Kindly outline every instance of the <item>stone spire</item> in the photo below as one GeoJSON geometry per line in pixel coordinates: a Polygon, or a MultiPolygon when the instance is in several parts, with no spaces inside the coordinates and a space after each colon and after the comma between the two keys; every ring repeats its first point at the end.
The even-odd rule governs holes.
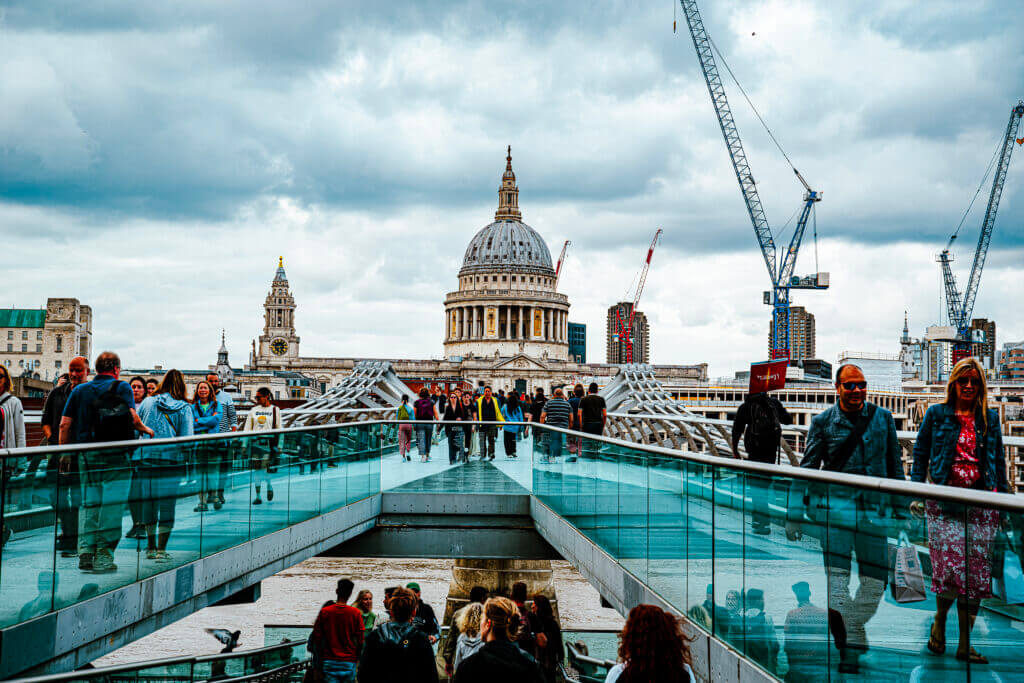
{"type": "Polygon", "coordinates": [[[274,281],[287,281],[287,277],[284,270],[283,265],[283,256],[279,256],[279,264],[275,276],[274,281]]]}
{"type": "Polygon", "coordinates": [[[218,352],[217,363],[215,367],[215,372],[221,379],[222,383],[226,384],[233,381],[234,378],[232,369],[229,363],[225,332],[222,328],[222,343],[218,352]]]}
{"type": "Polygon", "coordinates": [[[901,339],[901,343],[905,344],[909,344],[911,341],[909,333],[907,311],[905,311],[905,319],[903,331],[901,339]]]}
{"type": "Polygon", "coordinates": [[[509,144],[507,152],[507,162],[501,185],[498,192],[499,196],[499,206],[495,215],[495,221],[506,220],[521,221],[522,216],[518,206],[518,190],[511,162],[511,149],[509,144]]]}

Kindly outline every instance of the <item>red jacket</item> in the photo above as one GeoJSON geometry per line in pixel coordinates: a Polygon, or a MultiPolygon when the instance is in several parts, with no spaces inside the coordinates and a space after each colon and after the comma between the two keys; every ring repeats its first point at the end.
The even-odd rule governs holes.
{"type": "Polygon", "coordinates": [[[362,648],[364,632],[362,615],[358,608],[350,605],[331,604],[321,609],[314,624],[313,631],[313,641],[324,659],[348,662],[357,662],[362,648]]]}

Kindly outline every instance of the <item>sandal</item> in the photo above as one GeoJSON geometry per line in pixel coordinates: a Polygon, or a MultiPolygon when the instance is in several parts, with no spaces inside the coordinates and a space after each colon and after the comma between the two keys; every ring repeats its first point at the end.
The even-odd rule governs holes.
{"type": "Polygon", "coordinates": [[[962,661],[966,661],[970,664],[987,664],[989,663],[986,657],[977,652],[974,648],[970,648],[969,652],[965,654],[966,653],[957,652],[956,659],[962,661]]]}
{"type": "Polygon", "coordinates": [[[946,644],[944,636],[940,638],[936,634],[936,628],[937,624],[934,621],[931,628],[930,636],[927,645],[928,650],[935,654],[940,655],[944,654],[946,649],[946,644]]]}

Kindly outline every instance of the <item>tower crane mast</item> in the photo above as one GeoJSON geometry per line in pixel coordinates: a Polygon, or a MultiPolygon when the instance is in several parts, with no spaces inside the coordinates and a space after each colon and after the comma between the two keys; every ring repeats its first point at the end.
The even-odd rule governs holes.
{"type": "Polygon", "coordinates": [[[560,274],[566,257],[568,247],[571,245],[571,241],[566,240],[563,245],[561,252],[557,261],[555,272],[555,280],[554,285],[556,289],[560,278],[560,274]]]}
{"type": "Polygon", "coordinates": [[[624,325],[620,308],[616,307],[619,336],[620,341],[626,345],[626,363],[633,363],[633,328],[637,307],[646,282],[654,250],[663,230],[658,228],[651,243],[640,272],[627,323],[624,325]]]}
{"type": "Polygon", "coordinates": [[[801,212],[788,248],[780,261],[777,257],[776,247],[726,94],[713,53],[713,45],[702,21],[696,0],[679,0],[684,13],[741,192],[772,283],[772,293],[765,293],[765,302],[773,305],[772,324],[772,348],[770,354],[772,359],[790,357],[790,339],[789,306],[791,289],[828,289],[828,273],[820,273],[802,278],[793,276],[802,237],[814,204],[822,200],[822,192],[813,190],[794,166],[793,171],[805,190],[801,212]]]}
{"type": "Polygon", "coordinates": [[[1016,138],[1024,112],[1024,99],[1013,106],[1000,149],[988,202],[979,237],[970,274],[962,297],[957,287],[955,278],[950,265],[953,259],[950,249],[957,235],[952,236],[944,249],[937,257],[942,269],[949,322],[956,330],[953,351],[953,363],[971,355],[971,343],[970,324],[984,266],[1013,149],[1013,143],[1023,144],[1024,140],[1016,138]]]}

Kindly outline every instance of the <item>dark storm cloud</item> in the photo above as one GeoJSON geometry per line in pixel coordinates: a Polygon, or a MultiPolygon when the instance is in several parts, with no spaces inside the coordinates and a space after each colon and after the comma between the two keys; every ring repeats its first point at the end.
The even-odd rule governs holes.
{"type": "MultiPolygon", "coordinates": [[[[5,171],[0,196],[9,202],[91,214],[99,226],[130,218],[225,220],[264,198],[287,197],[302,205],[395,216],[413,206],[466,209],[495,191],[504,145],[511,142],[527,211],[569,203],[606,217],[583,226],[591,244],[614,250],[657,224],[666,227],[666,246],[684,251],[728,251],[750,248],[750,229],[681,13],[678,33],[672,34],[668,4],[654,8],[623,2],[585,7],[559,3],[339,3],[322,0],[302,4],[237,2],[121,3],[8,3],[3,10],[0,90],[9,113],[0,116],[0,147],[5,171]],[[615,217],[638,225],[636,231],[612,224],[615,217]]],[[[1023,21],[993,5],[977,8],[896,6],[865,12],[861,3],[827,8],[808,6],[826,36],[819,45],[803,27],[775,26],[774,10],[761,3],[705,6],[705,24],[797,162],[827,188],[823,232],[874,244],[903,240],[942,241],[966,204],[1004,123],[1007,94],[1024,83],[1024,64],[1016,40],[1023,21]],[[982,140],[989,148],[956,160],[965,138],[982,140]],[[907,66],[886,63],[885,49],[906,58],[907,66]],[[812,54],[789,53],[801,39],[812,54]]],[[[728,79],[726,83],[773,224],[780,231],[799,201],[800,190],[728,79]]],[[[1000,224],[1021,225],[1024,203],[1018,183],[1005,193],[1000,224]]],[[[1002,230],[994,238],[995,247],[1024,243],[1021,230],[1002,230]]]]}

